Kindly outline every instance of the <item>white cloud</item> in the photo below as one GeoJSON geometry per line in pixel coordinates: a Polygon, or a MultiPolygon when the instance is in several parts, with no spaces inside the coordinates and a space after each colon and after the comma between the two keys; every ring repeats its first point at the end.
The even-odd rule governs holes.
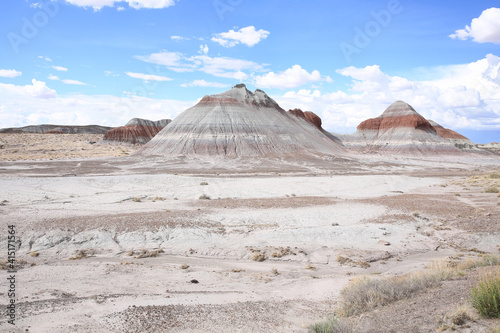
{"type": "Polygon", "coordinates": [[[175,41],[188,40],[190,40],[190,38],[188,38],[180,36],[171,36],[170,38],[175,41]]]}
{"type": "Polygon", "coordinates": [[[193,81],[185,84],[181,84],[182,87],[210,87],[223,88],[228,87],[231,85],[215,82],[208,82],[204,80],[195,80],[193,81]]]}
{"type": "MultiPolygon", "coordinates": [[[[81,7],[91,7],[95,10],[99,10],[105,7],[114,7],[116,3],[120,4],[126,2],[124,3],[128,3],[129,7],[136,9],[148,8],[149,9],[160,9],[169,7],[175,5],[175,0],[66,0],[67,3],[81,7]]],[[[117,10],[123,10],[123,6],[117,6],[117,10]]]]}
{"type": "Polygon", "coordinates": [[[53,80],[60,81],[66,84],[73,85],[88,85],[88,84],[77,80],[65,79],[61,79],[57,76],[50,74],[48,75],[48,79],[53,80]]]}
{"type": "Polygon", "coordinates": [[[211,57],[207,55],[198,55],[189,57],[179,52],[173,52],[163,51],[158,53],[154,53],[147,56],[137,56],[134,58],[147,62],[166,66],[169,69],[178,72],[187,72],[200,71],[214,76],[242,80],[248,78],[248,74],[243,71],[248,71],[253,72],[258,71],[262,71],[263,67],[255,62],[245,60],[226,57],[211,57]]]}
{"type": "Polygon", "coordinates": [[[68,69],[64,67],[60,66],[52,66],[52,68],[58,71],[68,71],[68,69]]]}
{"type": "Polygon", "coordinates": [[[321,81],[321,76],[319,71],[315,70],[309,73],[305,70],[299,65],[295,65],[288,69],[283,72],[277,73],[271,72],[264,75],[255,77],[255,81],[257,86],[264,87],[276,88],[280,89],[293,88],[312,82],[321,81]]]}
{"type": "Polygon", "coordinates": [[[23,75],[22,74],[22,72],[15,70],[0,69],[0,77],[12,78],[23,75]]]}
{"type": "Polygon", "coordinates": [[[87,85],[89,84],[76,80],[66,79],[64,79],[62,80],[60,81],[66,84],[75,85],[87,85]]]}
{"type": "Polygon", "coordinates": [[[209,50],[208,46],[206,44],[204,45],[200,45],[200,48],[199,53],[202,54],[206,54],[204,55],[208,54],[209,50]]]}
{"type": "Polygon", "coordinates": [[[211,40],[218,43],[224,47],[233,47],[241,43],[251,47],[257,44],[262,40],[267,38],[270,32],[262,29],[256,30],[254,26],[249,26],[240,29],[239,31],[230,30],[227,32],[220,33],[215,35],[211,40]]]}
{"type": "MultiPolygon", "coordinates": [[[[56,91],[47,87],[45,82],[32,79],[32,84],[23,86],[16,85],[10,84],[4,84],[0,83],[0,91],[3,92],[5,101],[13,97],[22,100],[28,97],[39,99],[48,99],[55,98],[57,95],[56,91]]],[[[6,103],[3,99],[1,103],[6,103]]]]}
{"type": "Polygon", "coordinates": [[[38,9],[42,8],[42,4],[38,3],[31,3],[30,6],[30,8],[38,8],[38,9]]]}
{"type": "Polygon", "coordinates": [[[350,91],[322,92],[318,90],[310,90],[288,91],[282,96],[274,99],[285,109],[297,107],[317,113],[322,119],[324,128],[333,132],[352,133],[361,121],[380,115],[393,101],[400,100],[407,102],[426,118],[430,118],[444,126],[459,131],[464,128],[480,130],[500,130],[500,57],[490,54],[483,59],[467,64],[436,67],[427,69],[423,74],[434,78],[430,80],[414,81],[405,78],[386,74],[376,65],[362,68],[350,67],[336,71],[340,74],[352,79],[350,91]]]}
{"type": "Polygon", "coordinates": [[[147,81],[170,81],[173,79],[163,76],[161,76],[149,74],[136,73],[130,72],[126,72],[127,75],[133,78],[141,79],[147,81]]]}
{"type": "Polygon", "coordinates": [[[42,59],[48,62],[52,62],[52,59],[47,57],[42,56],[38,56],[39,59],[42,59]]]}
{"type": "Polygon", "coordinates": [[[32,90],[19,86],[0,84],[0,124],[4,127],[16,127],[42,123],[57,124],[80,125],[97,124],[107,126],[122,126],[132,118],[137,117],[155,120],[167,118],[172,119],[186,109],[194,105],[197,101],[183,101],[163,99],[154,99],[142,97],[121,97],[105,95],[88,96],[84,95],[58,96],[54,92],[51,99],[40,99],[41,91],[32,90]]]}
{"type": "Polygon", "coordinates": [[[493,7],[483,11],[479,17],[473,19],[469,27],[469,24],[463,29],[455,30],[457,31],[449,36],[453,39],[458,39],[465,40],[469,38],[478,43],[500,43],[500,8],[493,7]]]}

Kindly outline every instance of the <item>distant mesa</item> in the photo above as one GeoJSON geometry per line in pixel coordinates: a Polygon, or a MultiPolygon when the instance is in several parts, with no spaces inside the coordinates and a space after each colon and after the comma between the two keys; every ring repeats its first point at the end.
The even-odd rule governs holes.
{"type": "Polygon", "coordinates": [[[41,125],[31,125],[23,127],[13,128],[8,128],[0,129],[0,133],[24,133],[47,134],[104,134],[113,127],[108,127],[96,125],[76,126],[78,125],[59,125],[43,124],[41,125]]]}
{"type": "Polygon", "coordinates": [[[106,132],[103,139],[102,143],[117,143],[144,144],[148,142],[166,126],[172,121],[169,119],[165,119],[154,121],[138,118],[133,118],[124,126],[117,127],[106,132]]]}
{"type": "Polygon", "coordinates": [[[198,104],[186,110],[176,117],[173,121],[137,152],[138,155],[203,155],[237,157],[245,157],[299,155],[345,155],[346,150],[332,140],[320,130],[321,122],[311,114],[305,113],[300,110],[288,113],[263,91],[258,89],[253,92],[249,91],[244,84],[239,84],[224,93],[203,97],[198,104]]]}
{"type": "Polygon", "coordinates": [[[397,101],[392,104],[378,117],[366,120],[359,124],[355,133],[348,135],[341,135],[340,139],[346,147],[352,148],[362,152],[383,153],[415,155],[431,155],[454,154],[462,154],[462,151],[455,146],[455,142],[443,137],[438,134],[438,130],[444,133],[448,136],[452,135],[453,131],[437,129],[426,119],[422,116],[412,107],[408,104],[402,101],[397,101]]]}

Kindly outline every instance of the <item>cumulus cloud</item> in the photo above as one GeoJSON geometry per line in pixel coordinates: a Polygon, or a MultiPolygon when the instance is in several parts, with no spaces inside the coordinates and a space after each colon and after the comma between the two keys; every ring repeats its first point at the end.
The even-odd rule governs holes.
{"type": "Polygon", "coordinates": [[[230,30],[227,32],[220,33],[215,35],[211,40],[214,42],[218,43],[224,47],[233,47],[241,43],[251,47],[257,44],[262,40],[267,38],[270,32],[262,29],[256,30],[254,26],[250,26],[239,29],[238,31],[230,30]]]}
{"type": "Polygon", "coordinates": [[[4,92],[4,97],[9,96],[13,96],[17,98],[21,97],[21,100],[28,97],[39,99],[48,99],[55,98],[57,95],[56,91],[47,87],[45,82],[41,81],[37,81],[36,79],[32,79],[32,84],[23,86],[10,84],[4,84],[0,83],[0,91],[4,92]]]}
{"type": "MultiPolygon", "coordinates": [[[[105,7],[114,7],[115,4],[128,3],[129,7],[136,9],[148,8],[149,9],[160,9],[169,7],[175,5],[175,0],[66,0],[67,3],[81,7],[85,8],[90,7],[95,10],[99,10],[105,7]]],[[[117,6],[117,10],[123,10],[123,6],[117,6]]]]}
{"type": "Polygon", "coordinates": [[[468,64],[445,66],[426,69],[420,76],[430,76],[432,80],[411,81],[407,78],[386,74],[376,65],[361,68],[349,67],[337,71],[337,73],[351,79],[350,89],[346,91],[322,92],[318,90],[308,90],[288,91],[282,96],[274,99],[285,109],[298,107],[315,112],[322,117],[324,128],[333,132],[352,133],[361,121],[380,115],[391,103],[397,100],[406,101],[425,117],[432,119],[446,127],[458,130],[463,128],[481,130],[500,130],[500,57],[490,54],[484,58],[468,64]]]}
{"type": "Polygon", "coordinates": [[[22,72],[15,70],[0,69],[0,77],[12,78],[23,75],[22,74],[22,72]]]}
{"type": "Polygon", "coordinates": [[[97,124],[107,126],[121,126],[134,117],[153,119],[173,118],[186,109],[194,105],[196,101],[183,101],[163,99],[154,99],[136,96],[128,97],[123,96],[97,95],[93,96],[83,95],[59,96],[49,99],[42,99],[26,94],[18,96],[12,94],[12,90],[26,90],[20,86],[12,88],[0,83],[0,123],[4,127],[16,127],[42,123],[57,124],[80,125],[97,124]]]}
{"type": "Polygon", "coordinates": [[[257,86],[264,87],[276,88],[281,89],[293,88],[312,82],[321,81],[321,76],[319,71],[315,70],[309,73],[299,65],[295,65],[283,72],[278,73],[270,72],[264,75],[255,77],[255,82],[257,86]]]}
{"type": "Polygon", "coordinates": [[[493,7],[483,11],[479,17],[473,19],[469,27],[469,24],[463,29],[456,30],[455,33],[448,36],[454,39],[467,40],[469,38],[478,43],[493,43],[497,44],[500,43],[500,8],[493,7]]]}
{"type": "Polygon", "coordinates": [[[135,58],[146,62],[165,66],[169,69],[178,72],[187,72],[200,71],[214,76],[241,80],[245,80],[249,75],[243,71],[255,72],[263,70],[263,66],[251,61],[226,57],[211,57],[205,54],[192,56],[187,56],[178,52],[163,51],[158,53],[154,53],[146,56],[136,56],[135,58]]]}
{"type": "Polygon", "coordinates": [[[228,86],[230,85],[216,82],[208,82],[204,80],[195,80],[189,83],[181,84],[182,87],[214,87],[221,88],[230,87],[228,86]]]}
{"type": "Polygon", "coordinates": [[[64,72],[68,71],[68,69],[64,67],[60,66],[52,66],[52,68],[58,71],[66,71],[64,72]]]}
{"type": "Polygon", "coordinates": [[[127,75],[133,78],[141,79],[147,81],[170,81],[173,79],[163,76],[148,74],[136,73],[130,72],[126,72],[127,75]]]}

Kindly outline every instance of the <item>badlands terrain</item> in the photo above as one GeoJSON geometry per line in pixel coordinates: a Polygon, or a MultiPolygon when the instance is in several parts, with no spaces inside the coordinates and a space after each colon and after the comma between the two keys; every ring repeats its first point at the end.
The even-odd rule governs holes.
{"type": "MultiPolygon", "coordinates": [[[[144,146],[101,143],[103,135],[61,134],[3,134],[0,158],[0,220],[4,236],[0,237],[0,247],[7,249],[8,226],[13,224],[16,232],[17,303],[16,326],[10,325],[5,316],[0,317],[1,332],[308,332],[311,326],[337,313],[352,332],[433,332],[438,331],[485,332],[499,324],[497,320],[481,319],[468,304],[470,288],[489,267],[466,266],[486,254],[498,254],[500,242],[500,196],[492,189],[500,187],[500,157],[484,152],[464,152],[442,139],[428,122],[408,106],[397,102],[386,114],[358,129],[358,134],[338,138],[324,131],[314,114],[295,110],[285,112],[261,90],[252,93],[240,84],[227,93],[203,97],[199,104],[179,115],[144,146]],[[460,272],[396,302],[352,314],[340,310],[346,304],[343,289],[364,277],[380,281],[428,270],[429,266],[464,267],[460,272]],[[458,323],[452,314],[465,305],[469,314],[458,323]],[[382,118],[408,116],[402,123],[382,118]],[[360,148],[362,140],[371,141],[369,149],[360,148]],[[385,149],[374,153],[377,144],[385,149]]],[[[0,303],[4,310],[8,302],[6,282],[1,284],[0,303]]],[[[7,277],[6,262],[2,261],[2,271],[7,277]]]]}

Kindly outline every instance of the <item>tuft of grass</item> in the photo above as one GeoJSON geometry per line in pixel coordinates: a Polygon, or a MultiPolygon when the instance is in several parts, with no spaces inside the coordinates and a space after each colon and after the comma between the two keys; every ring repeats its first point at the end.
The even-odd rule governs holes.
{"type": "Polygon", "coordinates": [[[143,199],[139,196],[138,196],[131,199],[135,202],[141,202],[142,200],[143,199]]]}
{"type": "Polygon", "coordinates": [[[200,185],[203,186],[209,185],[208,182],[201,182],[200,185]]]}
{"type": "Polygon", "coordinates": [[[485,189],[485,193],[500,193],[500,191],[498,187],[495,187],[491,186],[493,187],[488,187],[485,189]]]}
{"type": "Polygon", "coordinates": [[[200,195],[199,199],[202,200],[211,200],[211,197],[205,194],[201,194],[203,195],[200,195]]]}
{"type": "Polygon", "coordinates": [[[275,268],[274,267],[271,269],[271,273],[274,275],[279,275],[279,271],[275,268]]]}
{"type": "Polygon", "coordinates": [[[497,270],[495,273],[482,276],[477,284],[472,288],[470,298],[471,305],[478,311],[481,316],[488,318],[500,318],[500,271],[497,270]]]}
{"type": "Polygon", "coordinates": [[[186,264],[183,264],[179,267],[184,270],[185,270],[189,268],[190,266],[186,264]]]}
{"type": "Polygon", "coordinates": [[[496,179],[500,178],[500,174],[491,174],[490,173],[489,178],[496,179]]]}
{"type": "Polygon", "coordinates": [[[34,252],[30,252],[30,256],[33,257],[38,257],[39,256],[39,252],[33,251],[34,252]]]}
{"type": "Polygon", "coordinates": [[[320,323],[316,323],[308,327],[308,333],[350,333],[354,331],[350,324],[346,321],[341,319],[337,319],[337,318],[333,316],[320,323]]]}
{"type": "Polygon", "coordinates": [[[420,216],[420,213],[418,212],[413,212],[412,215],[417,218],[421,217],[420,216]]]}

